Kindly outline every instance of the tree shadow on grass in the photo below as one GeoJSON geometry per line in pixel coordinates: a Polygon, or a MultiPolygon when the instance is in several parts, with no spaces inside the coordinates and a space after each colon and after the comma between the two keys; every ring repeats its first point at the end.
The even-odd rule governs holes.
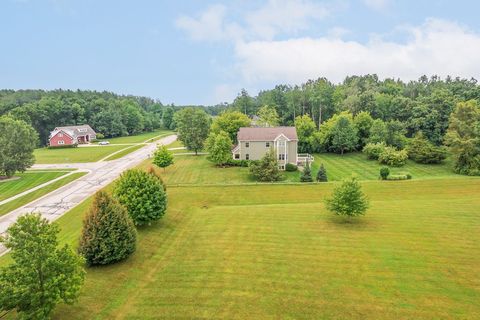
{"type": "Polygon", "coordinates": [[[374,225],[368,218],[363,216],[355,217],[347,217],[330,214],[325,220],[332,226],[344,229],[357,230],[362,230],[371,229],[374,225]]]}

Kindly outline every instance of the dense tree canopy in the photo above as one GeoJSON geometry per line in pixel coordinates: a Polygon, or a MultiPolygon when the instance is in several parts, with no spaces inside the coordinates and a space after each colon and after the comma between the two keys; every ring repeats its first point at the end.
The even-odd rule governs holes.
{"type": "Polygon", "coordinates": [[[188,107],[175,113],[174,119],[178,135],[178,139],[184,144],[187,149],[195,152],[196,154],[203,149],[205,141],[209,132],[210,120],[206,112],[199,108],[188,107]]]}
{"type": "Polygon", "coordinates": [[[250,126],[251,120],[249,117],[242,113],[237,111],[231,111],[229,112],[224,112],[214,119],[210,129],[214,134],[218,134],[222,131],[226,132],[229,136],[230,140],[235,143],[237,142],[237,133],[240,127],[246,127],[250,126]]]}
{"type": "Polygon", "coordinates": [[[0,238],[3,245],[10,250],[13,262],[0,271],[0,309],[5,311],[10,310],[17,310],[20,319],[49,319],[52,312],[59,302],[73,303],[77,298],[84,279],[83,261],[66,244],[59,249],[57,237],[60,230],[57,224],[50,224],[48,220],[35,213],[31,213],[20,217],[17,221],[9,227],[5,237],[0,238]]]}
{"type": "Polygon", "coordinates": [[[38,136],[32,127],[23,121],[19,120],[15,120],[9,117],[3,116],[0,119],[0,176],[4,175],[10,177],[17,171],[23,172],[34,163],[34,159],[33,152],[38,140],[38,136]]]}

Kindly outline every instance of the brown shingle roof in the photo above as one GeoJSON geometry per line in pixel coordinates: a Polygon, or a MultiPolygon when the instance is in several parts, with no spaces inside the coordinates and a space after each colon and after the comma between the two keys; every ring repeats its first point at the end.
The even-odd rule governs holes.
{"type": "Polygon", "coordinates": [[[280,134],[284,134],[288,139],[293,140],[298,140],[297,136],[296,127],[269,127],[265,128],[261,127],[241,127],[237,134],[237,141],[272,141],[276,139],[280,134]]]}

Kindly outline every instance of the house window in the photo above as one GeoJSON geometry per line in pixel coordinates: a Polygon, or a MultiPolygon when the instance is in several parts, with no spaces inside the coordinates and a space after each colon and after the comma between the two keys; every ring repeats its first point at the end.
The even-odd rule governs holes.
{"type": "Polygon", "coordinates": [[[246,160],[249,160],[249,154],[246,154],[245,157],[246,160]]]}
{"type": "Polygon", "coordinates": [[[64,134],[60,133],[59,132],[58,137],[62,138],[60,137],[63,137],[63,135],[64,134]]]}
{"type": "Polygon", "coordinates": [[[266,148],[269,148],[270,146],[270,142],[266,142],[266,148]]]}
{"type": "Polygon", "coordinates": [[[246,148],[249,148],[249,142],[246,142],[245,145],[246,148]]]}
{"type": "Polygon", "coordinates": [[[279,168],[281,170],[285,170],[285,166],[284,165],[280,165],[279,168]]]}
{"type": "Polygon", "coordinates": [[[59,140],[58,143],[60,145],[64,145],[64,140],[59,140]]]}
{"type": "Polygon", "coordinates": [[[285,160],[285,154],[279,154],[279,160],[285,160]]]}
{"type": "Polygon", "coordinates": [[[285,145],[285,141],[279,141],[279,145],[280,147],[284,147],[285,145]]]}
{"type": "Polygon", "coordinates": [[[235,159],[240,159],[240,154],[235,154],[235,159]]]}
{"type": "Polygon", "coordinates": [[[81,128],[83,129],[78,129],[79,132],[87,132],[87,129],[85,128],[81,128]]]}

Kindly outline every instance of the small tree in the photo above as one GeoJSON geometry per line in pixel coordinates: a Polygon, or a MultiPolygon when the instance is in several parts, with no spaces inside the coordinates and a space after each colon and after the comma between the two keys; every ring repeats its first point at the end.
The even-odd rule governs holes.
{"type": "Polygon", "coordinates": [[[48,319],[57,304],[61,302],[72,304],[76,299],[84,280],[84,271],[82,267],[83,260],[71,250],[68,245],[58,248],[57,236],[60,228],[55,224],[49,224],[48,220],[35,213],[31,213],[20,217],[13,225],[8,228],[6,235],[0,241],[6,248],[11,250],[12,263],[0,271],[0,310],[16,310],[21,319],[48,319]]]}
{"type": "Polygon", "coordinates": [[[357,180],[353,177],[349,179],[344,180],[342,184],[334,189],[332,197],[325,200],[327,209],[335,214],[345,216],[350,218],[355,216],[364,215],[369,205],[368,200],[361,190],[361,186],[357,180]]]}
{"type": "Polygon", "coordinates": [[[113,192],[114,197],[123,205],[127,208],[128,213],[133,220],[134,224],[138,226],[148,224],[161,218],[165,213],[167,206],[167,195],[159,178],[142,170],[132,169],[123,173],[115,185],[113,192]]]}
{"type": "Polygon", "coordinates": [[[134,224],[127,212],[125,208],[121,205],[107,193],[103,191],[100,191],[95,194],[94,200],[84,220],[82,233],[79,246],[79,253],[85,258],[88,265],[103,265],[113,263],[125,259],[135,251],[137,234],[134,224]]]}
{"type": "Polygon", "coordinates": [[[232,158],[231,148],[232,146],[232,142],[228,134],[221,130],[218,134],[212,132],[207,139],[206,146],[208,153],[209,151],[208,159],[214,163],[218,166],[221,166],[229,162],[232,158]]]}
{"type": "Polygon", "coordinates": [[[300,178],[300,181],[303,182],[313,182],[313,178],[312,178],[310,165],[308,161],[307,161],[304,169],[300,178]]]}
{"type": "Polygon", "coordinates": [[[317,182],[326,182],[328,181],[327,174],[326,170],[323,164],[323,162],[320,166],[318,173],[316,178],[317,182]]]}
{"type": "Polygon", "coordinates": [[[380,170],[380,176],[382,180],[387,180],[389,175],[390,175],[390,171],[388,167],[382,167],[380,170]]]}
{"type": "Polygon", "coordinates": [[[172,153],[168,150],[166,146],[163,145],[158,147],[154,154],[154,157],[152,162],[159,167],[163,168],[165,172],[165,168],[173,164],[174,162],[174,157],[172,153]]]}
{"type": "Polygon", "coordinates": [[[250,172],[258,181],[269,182],[277,181],[281,179],[281,174],[278,167],[278,162],[275,155],[275,153],[272,148],[263,156],[261,160],[257,161],[252,161],[249,166],[250,172]]]}

